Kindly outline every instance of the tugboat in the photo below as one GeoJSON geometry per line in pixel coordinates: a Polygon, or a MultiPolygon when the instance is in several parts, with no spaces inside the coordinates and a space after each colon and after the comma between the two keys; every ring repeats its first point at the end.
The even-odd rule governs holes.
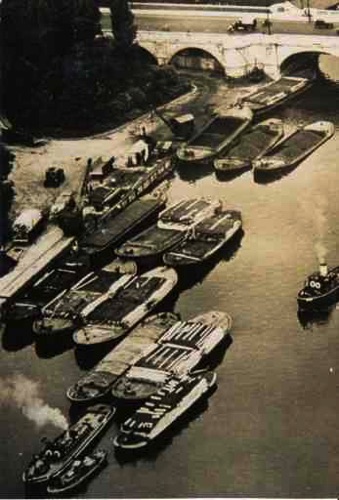
{"type": "Polygon", "coordinates": [[[48,337],[70,331],[82,324],[81,312],[85,307],[110,290],[113,293],[121,288],[130,281],[136,272],[136,265],[132,261],[124,262],[116,259],[102,269],[97,271],[93,271],[88,274],[69,290],[65,290],[62,292],[42,309],[42,317],[36,320],[33,324],[33,330],[35,334],[41,337],[48,337]]]}
{"type": "Polygon", "coordinates": [[[178,321],[178,315],[168,312],[163,312],[145,319],[142,323],[135,328],[122,342],[106,355],[92,371],[86,374],[75,384],[68,389],[67,396],[72,402],[91,402],[106,395],[112,387],[113,383],[131,367],[137,360],[145,355],[154,345],[164,332],[178,321]]]}
{"type": "Polygon", "coordinates": [[[281,141],[263,157],[259,160],[253,162],[253,173],[255,177],[263,176],[291,169],[303,160],[331,137],[334,133],[334,127],[333,123],[326,121],[318,121],[298,129],[281,141]]]}
{"type": "Polygon", "coordinates": [[[202,220],[211,215],[220,207],[220,201],[216,200],[211,201],[202,198],[183,200],[175,203],[160,213],[157,224],[152,226],[125,243],[114,252],[120,257],[139,259],[147,259],[156,257],[169,250],[181,241],[186,238],[190,230],[202,220]]]}
{"type": "Polygon", "coordinates": [[[224,154],[221,152],[219,157],[214,160],[214,167],[218,172],[229,173],[253,168],[252,167],[252,162],[259,159],[266,153],[283,137],[284,132],[282,120],[277,119],[268,119],[256,125],[243,133],[224,154]]]}
{"type": "Polygon", "coordinates": [[[163,259],[165,264],[174,267],[179,266],[183,266],[202,263],[211,257],[239,231],[242,225],[241,212],[234,210],[224,210],[215,214],[201,222],[193,229],[188,238],[183,241],[170,252],[164,254],[163,259]]]}
{"type": "Polygon", "coordinates": [[[321,309],[329,306],[338,300],[339,296],[339,266],[333,268],[328,270],[326,263],[322,263],[318,272],[311,274],[305,281],[303,289],[299,291],[297,298],[299,308],[303,310],[314,309],[321,309]]]}
{"type": "Polygon", "coordinates": [[[122,424],[120,431],[114,440],[114,447],[124,449],[138,449],[147,446],[199,400],[206,395],[216,383],[216,374],[213,372],[205,372],[207,373],[197,375],[187,376],[180,379],[172,378],[158,391],[147,399],[147,400],[137,411],[122,424]]]}
{"type": "Polygon", "coordinates": [[[86,412],[75,424],[71,426],[54,440],[50,442],[46,442],[44,449],[38,454],[33,456],[32,460],[23,474],[23,481],[28,485],[32,485],[46,482],[59,476],[68,467],[70,463],[89,447],[94,440],[104,429],[109,424],[115,413],[115,408],[109,405],[97,405],[88,408],[86,412]]]}
{"type": "Polygon", "coordinates": [[[225,110],[220,108],[209,122],[196,134],[186,143],[178,149],[176,154],[179,161],[183,163],[190,163],[207,162],[211,160],[230,145],[235,138],[240,135],[251,122],[253,114],[248,106],[229,108],[225,110]]]}
{"type": "Polygon", "coordinates": [[[306,90],[312,84],[312,79],[293,76],[282,76],[280,79],[269,83],[263,86],[241,99],[242,104],[249,107],[256,116],[261,115],[285,103],[306,90]]]}
{"type": "Polygon", "coordinates": [[[158,303],[166,297],[176,284],[178,279],[177,275],[174,269],[163,267],[159,267],[140,275],[136,276],[114,292],[111,290],[86,307],[82,312],[82,319],[85,326],[75,332],[73,336],[74,342],[79,345],[87,346],[115,340],[123,336],[148,314],[158,303]]]}
{"type": "Polygon", "coordinates": [[[211,311],[184,322],[180,321],[163,334],[155,347],[142,358],[113,384],[112,394],[116,399],[130,402],[144,400],[159,390],[171,376],[182,377],[198,366],[201,361],[206,356],[229,335],[232,321],[228,314],[218,311],[211,311]]]}
{"type": "Polygon", "coordinates": [[[63,291],[68,290],[77,281],[90,271],[88,263],[79,259],[75,260],[70,259],[63,263],[59,263],[55,268],[48,271],[21,295],[21,298],[11,303],[6,304],[6,308],[2,312],[2,321],[9,322],[32,321],[40,317],[42,308],[63,291]]]}
{"type": "Polygon", "coordinates": [[[87,455],[81,458],[75,459],[64,471],[64,472],[56,477],[52,478],[47,487],[47,492],[53,494],[62,494],[71,490],[73,490],[91,478],[96,472],[107,464],[107,452],[102,450],[98,450],[89,455],[87,455]]]}

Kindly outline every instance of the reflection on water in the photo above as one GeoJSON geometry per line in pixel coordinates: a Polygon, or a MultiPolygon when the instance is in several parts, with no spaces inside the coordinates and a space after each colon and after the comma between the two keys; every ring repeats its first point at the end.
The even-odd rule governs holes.
{"type": "Polygon", "coordinates": [[[305,330],[312,330],[313,326],[320,325],[324,325],[328,323],[330,319],[331,315],[336,308],[335,305],[323,310],[309,311],[301,310],[299,309],[297,313],[299,322],[305,330]]]}

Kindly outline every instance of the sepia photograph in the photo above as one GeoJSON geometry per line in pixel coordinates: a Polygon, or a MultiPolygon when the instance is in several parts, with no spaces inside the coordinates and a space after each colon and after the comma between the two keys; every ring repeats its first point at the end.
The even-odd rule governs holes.
{"type": "Polygon", "coordinates": [[[0,0],[1,71],[0,144],[0,499],[118,499],[233,498],[337,499],[339,494],[339,42],[339,1],[325,0],[0,0]]]}

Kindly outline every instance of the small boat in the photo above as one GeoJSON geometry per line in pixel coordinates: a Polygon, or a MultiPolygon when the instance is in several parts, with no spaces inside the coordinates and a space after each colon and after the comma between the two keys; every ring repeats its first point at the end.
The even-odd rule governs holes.
{"type": "Polygon", "coordinates": [[[216,383],[216,375],[213,371],[197,375],[187,375],[180,379],[172,378],[166,382],[162,388],[147,399],[145,403],[130,417],[123,423],[118,434],[113,440],[115,448],[128,449],[137,449],[142,448],[149,444],[166,430],[182,415],[186,412],[198,401],[209,393],[211,389],[216,383]]]}
{"type": "MultiPolygon", "coordinates": [[[[90,260],[94,267],[97,267],[97,263],[112,255],[112,250],[118,246],[146,223],[155,220],[157,215],[165,206],[165,199],[151,197],[149,196],[136,200],[119,213],[112,212],[108,212],[100,218],[98,225],[90,234],[86,234],[79,240],[80,254],[85,254],[90,260]]],[[[92,219],[88,215],[87,225],[91,225],[88,220],[92,219]]],[[[95,223],[93,218],[93,225],[95,223]]]]}
{"type": "Polygon", "coordinates": [[[145,319],[140,325],[136,326],[128,336],[102,359],[91,371],[80,378],[80,380],[69,388],[67,392],[67,397],[73,402],[91,402],[106,395],[112,387],[113,383],[131,367],[137,360],[145,355],[154,345],[164,332],[178,321],[178,315],[168,312],[163,312],[145,319]]]}
{"type": "Polygon", "coordinates": [[[326,121],[318,121],[298,129],[281,141],[262,158],[253,162],[253,172],[255,176],[263,175],[275,172],[281,172],[292,168],[303,160],[326,141],[334,134],[334,127],[333,123],[326,121]]]}
{"type": "Polygon", "coordinates": [[[163,259],[165,264],[174,267],[195,264],[200,264],[210,258],[238,232],[242,226],[241,212],[234,210],[223,210],[202,221],[193,229],[188,238],[183,241],[171,251],[164,254],[163,259]]]}
{"type": "Polygon", "coordinates": [[[224,154],[221,152],[219,157],[214,160],[214,167],[217,171],[224,172],[233,172],[252,168],[252,162],[258,159],[266,153],[283,137],[284,132],[282,120],[277,119],[268,119],[252,127],[243,133],[224,154]]]}
{"type": "Polygon", "coordinates": [[[240,107],[229,108],[224,110],[220,108],[209,122],[196,134],[186,143],[181,146],[176,152],[178,160],[184,163],[193,163],[210,161],[222,151],[226,149],[239,134],[244,131],[246,127],[250,124],[253,114],[249,107],[244,106],[240,107]]]}
{"type": "Polygon", "coordinates": [[[89,272],[89,267],[88,263],[84,262],[80,259],[74,260],[71,259],[59,264],[56,267],[49,270],[30,287],[17,299],[13,302],[8,302],[2,313],[2,320],[5,322],[32,321],[40,317],[42,308],[63,291],[68,289],[82,277],[89,272]]]}
{"type": "Polygon", "coordinates": [[[102,450],[97,450],[91,454],[74,460],[64,471],[64,472],[51,480],[47,487],[47,492],[53,494],[61,494],[73,490],[88,480],[99,470],[107,464],[107,452],[102,450]]]}
{"type": "Polygon", "coordinates": [[[220,200],[208,200],[201,198],[199,199],[190,199],[182,200],[173,204],[160,213],[157,223],[129,240],[116,250],[115,252],[119,257],[139,259],[143,259],[158,256],[176,245],[185,238],[191,229],[202,220],[214,213],[220,206],[220,200]]]}
{"type": "Polygon", "coordinates": [[[178,279],[177,275],[174,269],[163,267],[159,267],[140,275],[136,276],[121,287],[115,291],[111,290],[92,303],[83,310],[81,315],[84,326],[76,331],[73,335],[73,339],[76,344],[85,346],[103,343],[120,338],[135,326],[140,321],[162,300],[166,297],[176,284],[178,279]]]}
{"type": "Polygon", "coordinates": [[[250,108],[255,115],[259,115],[272,110],[278,106],[287,102],[307,89],[312,84],[312,79],[292,76],[283,76],[279,79],[263,86],[241,99],[242,104],[250,108]]]}
{"type": "Polygon", "coordinates": [[[42,309],[42,316],[33,322],[33,330],[35,334],[41,337],[49,337],[55,334],[59,334],[73,330],[82,324],[82,319],[81,312],[91,303],[109,291],[113,293],[121,288],[132,279],[137,270],[135,263],[131,261],[123,262],[118,259],[116,259],[100,270],[90,272],[77,283],[69,290],[65,290],[56,297],[42,309]]]}
{"type": "Polygon", "coordinates": [[[329,270],[324,262],[320,267],[319,271],[312,274],[305,281],[303,289],[299,291],[297,298],[298,305],[300,309],[319,309],[327,307],[336,302],[339,298],[339,266],[333,268],[329,270]]]}
{"type": "Polygon", "coordinates": [[[23,474],[23,481],[29,485],[44,483],[60,475],[69,465],[73,460],[83,453],[98,436],[110,422],[116,411],[113,406],[99,404],[88,408],[83,416],[54,440],[50,442],[45,439],[45,448],[38,454],[34,455],[32,460],[23,474]]]}
{"type": "Polygon", "coordinates": [[[165,332],[158,341],[158,345],[148,352],[144,357],[140,359],[124,374],[114,383],[111,391],[114,398],[131,402],[143,400],[152,395],[164,385],[168,379],[173,376],[181,378],[197,367],[202,360],[211,353],[213,349],[229,336],[232,322],[231,317],[226,313],[218,311],[210,311],[187,321],[179,321],[165,332]]]}

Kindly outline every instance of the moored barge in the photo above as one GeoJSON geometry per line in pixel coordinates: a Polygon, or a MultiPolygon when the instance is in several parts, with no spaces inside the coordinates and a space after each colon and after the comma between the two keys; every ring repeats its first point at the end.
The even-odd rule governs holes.
{"type": "Polygon", "coordinates": [[[312,84],[312,79],[294,76],[283,76],[279,79],[263,86],[241,99],[242,104],[249,107],[255,115],[260,115],[269,111],[287,102],[306,90],[312,84]]]}
{"type": "Polygon", "coordinates": [[[98,404],[87,409],[86,413],[74,424],[66,430],[53,441],[49,442],[46,439],[44,449],[38,454],[34,455],[23,475],[23,480],[27,485],[31,485],[44,483],[59,476],[73,460],[86,450],[110,422],[115,413],[115,408],[109,405],[98,404]]]}
{"type": "Polygon", "coordinates": [[[186,143],[177,150],[177,157],[180,162],[185,163],[207,162],[211,160],[230,145],[235,138],[240,135],[251,122],[253,114],[249,107],[244,106],[225,109],[220,108],[209,122],[196,134],[186,143]]]}
{"type": "Polygon", "coordinates": [[[37,319],[33,325],[33,331],[40,337],[48,337],[65,332],[70,331],[82,324],[82,318],[81,314],[85,307],[109,291],[113,293],[121,288],[129,282],[136,272],[136,265],[132,262],[122,262],[118,260],[114,260],[102,269],[90,272],[77,283],[69,290],[65,290],[46,305],[42,310],[42,317],[37,319]]]}
{"type": "Polygon", "coordinates": [[[252,168],[252,162],[258,159],[266,153],[282,138],[284,133],[283,124],[281,120],[272,118],[257,124],[244,132],[224,154],[221,152],[219,157],[214,160],[214,168],[219,172],[227,173],[239,171],[252,168]]]}
{"type": "Polygon", "coordinates": [[[195,375],[187,375],[180,379],[172,378],[165,383],[157,392],[149,397],[137,411],[122,424],[120,431],[114,439],[114,447],[129,450],[142,448],[149,444],[162,433],[182,415],[186,412],[198,401],[209,392],[216,383],[216,375],[213,371],[195,375]]]}
{"type": "Polygon", "coordinates": [[[201,361],[206,356],[229,335],[232,321],[228,314],[218,311],[211,311],[187,321],[180,321],[166,331],[159,340],[157,346],[142,358],[121,377],[117,380],[112,389],[112,395],[119,400],[123,400],[132,402],[145,399],[156,392],[172,376],[182,377],[195,368],[201,361]]]}
{"type": "Polygon", "coordinates": [[[79,345],[88,346],[110,341],[116,340],[126,334],[130,330],[140,321],[162,300],[170,293],[176,284],[178,278],[174,269],[163,267],[158,267],[141,275],[137,275],[124,286],[119,288],[116,292],[110,291],[93,302],[82,311],[82,319],[84,326],[76,331],[73,336],[74,342],[79,345]]]}
{"type": "Polygon", "coordinates": [[[293,168],[330,138],[334,133],[334,127],[333,123],[326,121],[317,121],[296,130],[281,141],[259,160],[253,162],[253,175],[258,178],[273,173],[278,173],[293,168]]]}
{"type": "Polygon", "coordinates": [[[112,254],[112,250],[119,245],[140,227],[147,222],[155,219],[156,215],[165,207],[165,200],[161,198],[144,197],[132,203],[120,213],[116,215],[106,215],[104,219],[99,222],[99,227],[90,234],[85,235],[79,242],[80,248],[80,252],[88,256],[92,264],[96,266],[112,254]]]}
{"type": "Polygon", "coordinates": [[[208,200],[202,198],[194,199],[182,200],[173,204],[169,207],[160,213],[157,223],[129,240],[115,251],[119,257],[139,259],[143,259],[158,256],[170,249],[187,237],[190,230],[202,220],[214,213],[220,206],[219,200],[208,200]]]}
{"type": "Polygon", "coordinates": [[[41,310],[45,306],[60,293],[68,289],[73,285],[82,277],[89,272],[89,267],[88,263],[79,259],[75,259],[71,258],[59,263],[56,267],[49,270],[13,302],[8,303],[2,312],[1,320],[5,322],[32,321],[38,318],[41,314],[41,310]]]}
{"type": "Polygon", "coordinates": [[[223,210],[202,221],[194,227],[188,238],[183,241],[169,252],[164,254],[163,259],[165,264],[174,267],[179,266],[183,266],[202,263],[211,257],[235,235],[242,228],[242,222],[241,213],[236,210],[223,210]]]}
{"type": "Polygon", "coordinates": [[[93,370],[82,377],[73,385],[67,390],[67,397],[73,402],[89,402],[102,397],[109,392],[114,382],[130,368],[137,360],[145,355],[154,345],[164,332],[178,321],[178,316],[172,313],[163,312],[145,319],[142,323],[134,328],[125,339],[106,355],[96,366],[93,370]]]}

